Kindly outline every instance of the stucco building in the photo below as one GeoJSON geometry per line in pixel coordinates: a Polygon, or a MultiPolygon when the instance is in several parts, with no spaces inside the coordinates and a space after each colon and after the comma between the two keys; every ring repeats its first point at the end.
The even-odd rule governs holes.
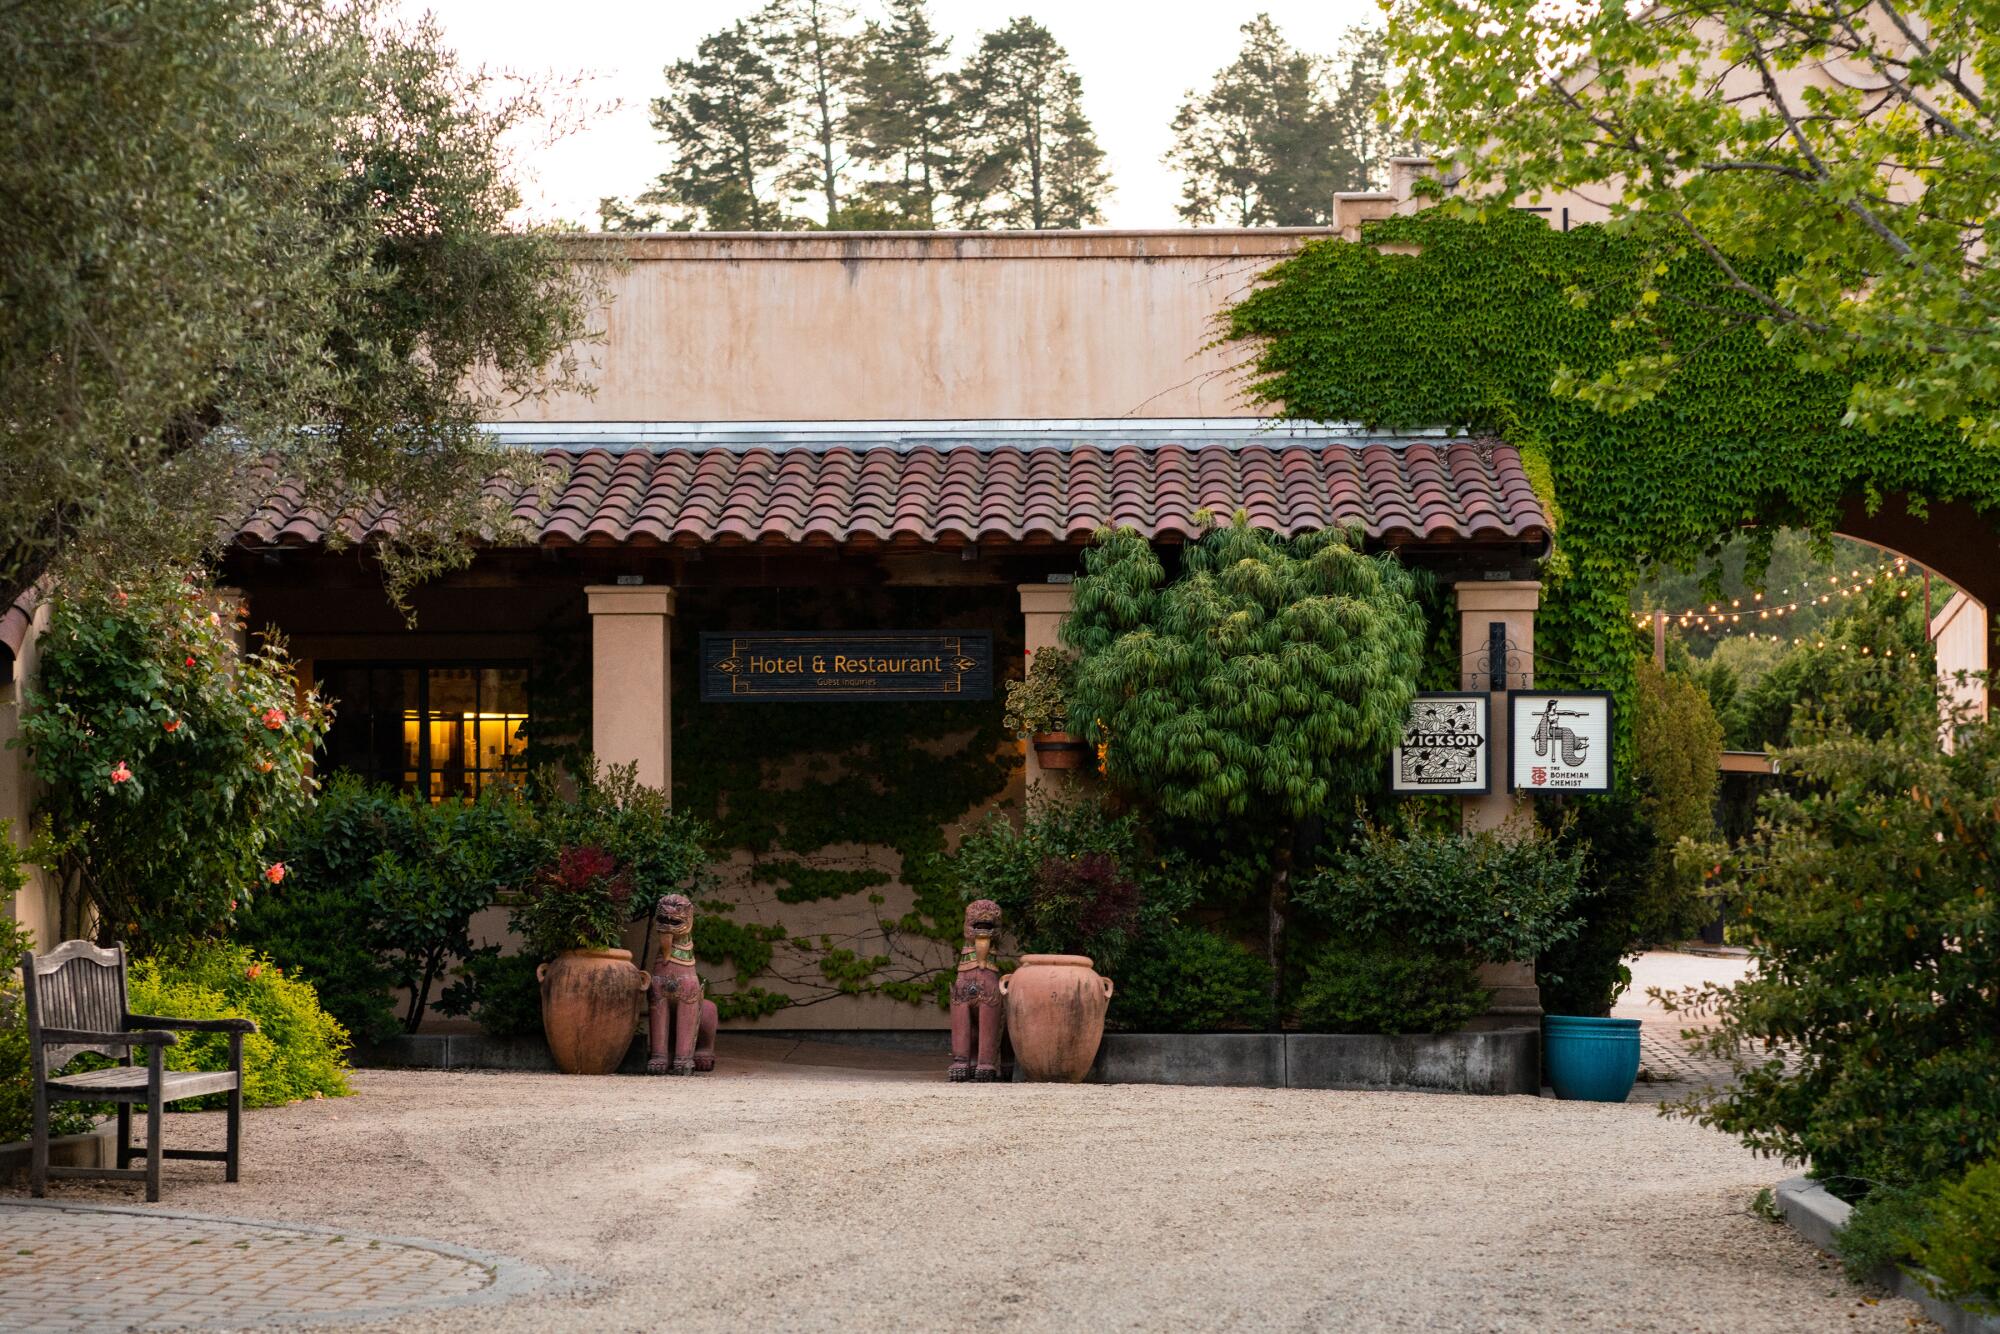
{"type": "MultiPolygon", "coordinates": [[[[1288,532],[1349,524],[1455,587],[1469,663],[1499,622],[1513,645],[1529,651],[1548,521],[1513,449],[1500,442],[1263,420],[1243,402],[1238,364],[1246,349],[1215,344],[1217,315],[1272,263],[1326,230],[579,237],[578,261],[605,265],[604,342],[588,350],[595,392],[532,404],[491,428],[503,443],[539,452],[555,479],[546,492],[511,495],[520,531],[417,593],[414,628],[389,606],[365,548],[393,514],[316,515],[279,496],[241,524],[222,571],[256,629],[274,627],[338,709],[325,763],[441,797],[517,779],[535,744],[569,737],[697,806],[725,826],[707,902],[771,937],[777,957],[754,985],[805,1003],[755,1021],[774,1027],[914,1027],[942,1022],[939,1011],[836,978],[829,956],[878,981],[919,976],[945,960],[943,944],[895,925],[924,907],[912,868],[927,839],[880,816],[904,792],[934,832],[1047,780],[1027,747],[998,731],[999,681],[1020,673],[1024,652],[1054,642],[1081,552],[1098,526],[1132,524],[1167,547],[1190,538],[1204,509],[1288,532]],[[991,647],[992,696],[945,704],[743,699],[717,695],[704,637],[828,631],[953,633],[991,647]],[[724,773],[791,797],[789,835],[745,827],[745,803],[715,789],[724,773]],[[898,737],[868,742],[870,718],[894,716],[898,737]],[[330,524],[360,545],[329,551],[330,524]]],[[[32,611],[18,609],[5,636],[14,655],[0,733],[15,729],[21,680],[33,675],[32,611]]],[[[25,827],[33,786],[16,750],[0,759],[0,812],[25,827]]],[[[1498,1008],[1533,1014],[1532,978],[1496,971],[1498,1008]]],[[[31,888],[14,907],[43,940],[57,934],[45,894],[31,888]]],[[[1343,199],[1336,233],[1392,207],[1386,196],[1343,199]]],[[[1467,798],[1469,820],[1501,819],[1508,797],[1467,798]]],[[[732,961],[704,961],[730,989],[732,961]]],[[[480,927],[494,939],[505,929],[497,910],[480,927]]]]}

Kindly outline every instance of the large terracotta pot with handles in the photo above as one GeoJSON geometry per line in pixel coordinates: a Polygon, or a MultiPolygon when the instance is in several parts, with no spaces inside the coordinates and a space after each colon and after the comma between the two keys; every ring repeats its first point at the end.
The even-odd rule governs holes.
{"type": "Polygon", "coordinates": [[[1111,980],[1098,975],[1089,956],[1031,954],[1023,956],[1018,967],[999,981],[1006,1006],[1006,1025],[1017,1063],[1028,1081],[1081,1082],[1090,1071],[1101,1043],[1108,1004],[1115,988],[1111,980]]]}
{"type": "Polygon", "coordinates": [[[555,960],[538,966],[545,1034],[556,1066],[565,1073],[599,1075],[612,1073],[619,1067],[631,1044],[649,975],[632,963],[632,952],[623,949],[563,950],[555,960]]]}

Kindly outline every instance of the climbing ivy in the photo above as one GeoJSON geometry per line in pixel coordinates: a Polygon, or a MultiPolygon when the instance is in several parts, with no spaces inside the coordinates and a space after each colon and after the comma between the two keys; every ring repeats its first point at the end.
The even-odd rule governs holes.
{"type": "MultiPolygon", "coordinates": [[[[949,985],[948,954],[932,944],[958,941],[964,902],[940,864],[948,829],[1001,794],[1021,760],[1003,730],[1000,699],[959,703],[704,704],[698,698],[697,634],[683,633],[675,671],[674,804],[710,824],[714,855],[750,854],[749,882],[768,885],[781,906],[828,902],[866,893],[876,929],[850,938],[789,932],[782,923],[738,923],[739,905],[721,897],[704,902],[697,925],[696,952],[705,964],[726,960],[735,967],[735,988],[712,993],[725,1016],[770,1013],[794,1001],[869,994],[915,1003],[942,1001],[949,985]],[[898,870],[854,866],[855,848],[886,849],[898,870]],[[910,909],[892,914],[884,890],[897,881],[911,892],[910,909]],[[758,985],[772,978],[786,983],[789,994],[758,985]]],[[[1019,613],[1009,606],[1010,589],[819,589],[792,611],[744,605],[741,600],[684,598],[679,619],[691,629],[916,626],[993,629],[996,664],[1021,660],[1019,613]]]]}
{"type": "Polygon", "coordinates": [[[1224,314],[1221,339],[1246,348],[1251,401],[1306,419],[1354,421],[1385,428],[1447,426],[1501,437],[1514,445],[1557,530],[1537,626],[1537,680],[1545,685],[1608,687],[1620,697],[1619,718],[1630,722],[1637,643],[1628,610],[1631,591],[1648,561],[1691,567],[1748,527],[1758,567],[1781,526],[1829,532],[1850,496],[1876,506],[1889,494],[1904,493],[1916,513],[1926,501],[1964,500],[1985,511],[2000,505],[2000,451],[1968,450],[1955,433],[1907,423],[1872,432],[1844,424],[1853,376],[1814,372],[1769,345],[1746,304],[1699,255],[1644,265],[1642,243],[1593,225],[1558,233],[1535,215],[1506,209],[1484,217],[1434,210],[1371,224],[1361,245],[1331,239],[1312,243],[1267,272],[1264,283],[1224,314]],[[1610,412],[1578,397],[1579,387],[1612,383],[1621,363],[1668,356],[1676,370],[1656,396],[1610,412]],[[1642,274],[1656,297],[1637,290],[1642,274]]]}

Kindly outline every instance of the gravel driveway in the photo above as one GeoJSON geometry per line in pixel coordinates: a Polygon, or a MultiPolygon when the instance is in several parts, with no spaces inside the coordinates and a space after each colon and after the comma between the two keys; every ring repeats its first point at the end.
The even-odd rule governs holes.
{"type": "MultiPolygon", "coordinates": [[[[243,1184],[228,1188],[204,1164],[168,1163],[165,1208],[425,1237],[518,1257],[596,1281],[588,1291],[402,1320],[397,1329],[1151,1329],[1907,1331],[1917,1311],[1903,1302],[1867,1303],[1811,1247],[1747,1211],[1754,1191],[1786,1173],[1718,1134],[1635,1107],[1436,1095],[1116,1086],[948,1085],[936,1076],[732,1059],[725,1034],[720,1071],[697,1079],[372,1071],[357,1074],[358,1097],[249,1114],[243,1184]]],[[[61,1199],[132,1203],[136,1194],[97,1184],[60,1183],[61,1199]]],[[[219,1117],[175,1117],[169,1142],[214,1138],[219,1117]]]]}

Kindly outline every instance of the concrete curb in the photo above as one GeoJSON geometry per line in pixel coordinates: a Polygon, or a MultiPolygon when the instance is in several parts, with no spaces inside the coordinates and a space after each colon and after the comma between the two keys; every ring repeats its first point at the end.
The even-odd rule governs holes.
{"type": "MultiPolygon", "coordinates": [[[[1799,1176],[1780,1182],[1773,1191],[1778,1208],[1789,1225],[1819,1249],[1834,1254],[1836,1235],[1852,1213],[1852,1206],[1833,1195],[1809,1177],[1799,1176]]],[[[1912,1301],[1949,1334],[2000,1334],[2000,1316],[1980,1316],[1929,1294],[1916,1279],[1893,1266],[1873,1276],[1875,1282],[1893,1294],[1912,1301]]]]}
{"type": "MultiPolygon", "coordinates": [[[[581,1294],[598,1286],[597,1281],[493,1253],[433,1240],[374,1233],[321,1225],[133,1207],[84,1205],[52,1200],[0,1199],[0,1209],[35,1209],[104,1216],[125,1216],[213,1223],[272,1231],[345,1238],[426,1251],[473,1263],[491,1275],[488,1284],[471,1292],[424,1302],[362,1308],[350,1311],[289,1313],[279,1318],[287,1325],[342,1325],[390,1321],[423,1313],[497,1304],[532,1294],[563,1296],[581,1294]]],[[[175,1327],[228,1329],[241,1327],[226,1321],[175,1327]]]]}

